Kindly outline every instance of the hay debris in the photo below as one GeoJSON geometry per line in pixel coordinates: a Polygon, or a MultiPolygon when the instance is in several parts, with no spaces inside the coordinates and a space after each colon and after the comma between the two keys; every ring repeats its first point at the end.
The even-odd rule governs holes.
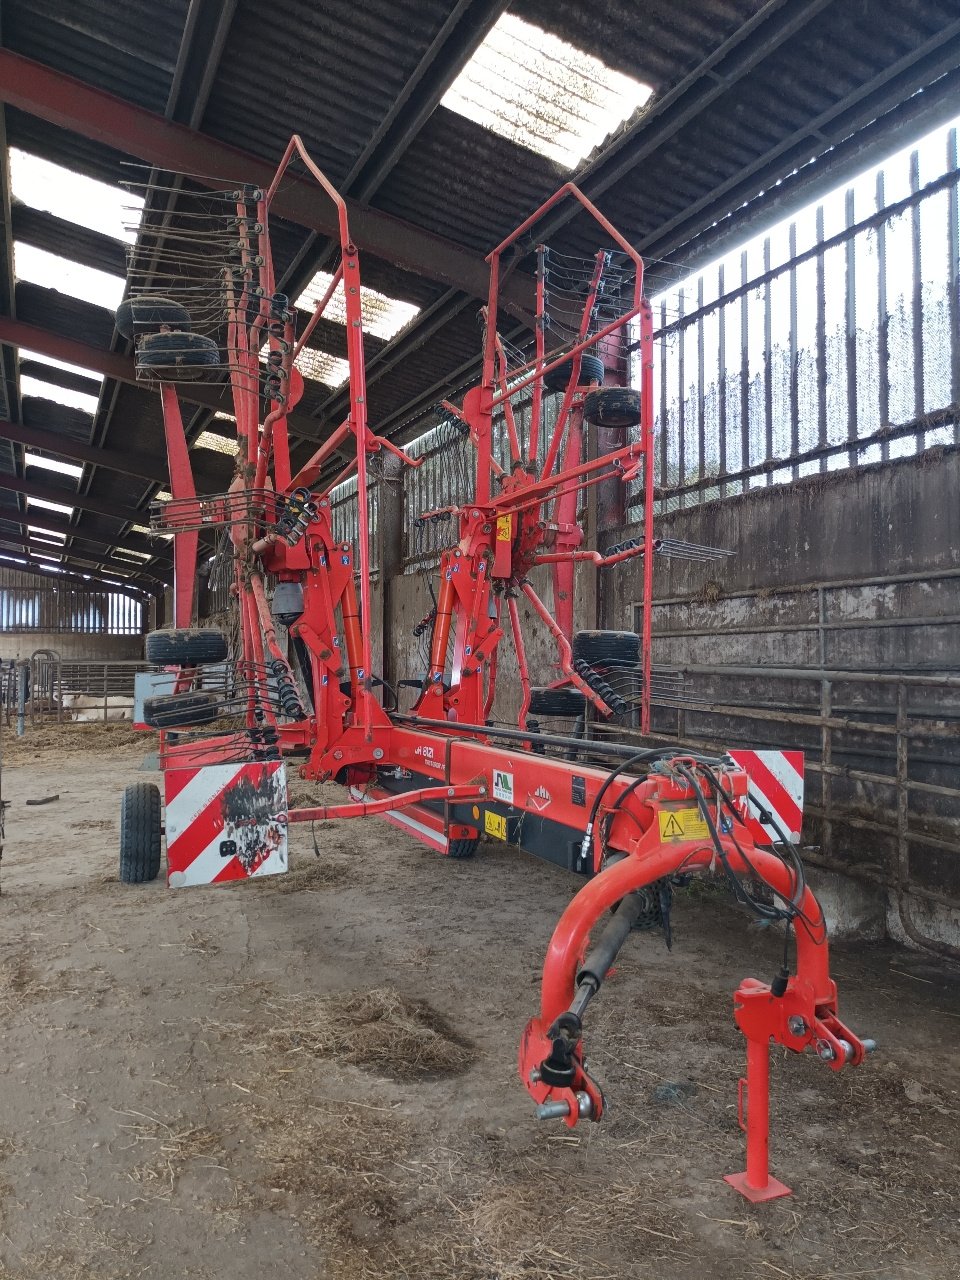
{"type": "Polygon", "coordinates": [[[402,1082],[462,1072],[475,1060],[475,1048],[455,1031],[446,1019],[423,1001],[412,1000],[389,986],[319,998],[303,994],[272,998],[264,1011],[274,1016],[275,1024],[267,1033],[267,1044],[283,1055],[306,1054],[353,1064],[402,1082]]]}

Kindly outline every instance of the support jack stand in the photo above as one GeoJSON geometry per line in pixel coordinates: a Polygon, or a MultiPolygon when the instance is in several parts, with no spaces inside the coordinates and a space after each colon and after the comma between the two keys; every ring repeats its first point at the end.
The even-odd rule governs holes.
{"type": "Polygon", "coordinates": [[[747,1040],[747,1078],[738,1081],[738,1123],[747,1135],[747,1166],[745,1172],[725,1175],[723,1179],[752,1203],[760,1203],[793,1194],[789,1187],[769,1175],[768,1160],[769,1120],[769,1041],[747,1040]]]}

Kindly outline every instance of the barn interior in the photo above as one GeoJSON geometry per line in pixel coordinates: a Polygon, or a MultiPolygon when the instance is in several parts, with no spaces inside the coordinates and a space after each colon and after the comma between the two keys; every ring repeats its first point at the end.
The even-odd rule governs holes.
{"type": "MultiPolygon", "coordinates": [[[[98,0],[0,0],[0,1010],[0,1277],[258,1276],[499,1280],[955,1278],[957,1274],[960,962],[960,164],[960,17],[947,0],[699,0],[582,6],[561,0],[433,0],[370,4],[181,0],[109,10],[98,0]],[[647,637],[616,714],[570,717],[547,695],[532,727],[527,686],[557,677],[557,640],[534,600],[562,614],[552,566],[540,559],[509,602],[526,650],[504,649],[482,724],[463,726],[511,771],[477,829],[459,814],[470,858],[375,813],[355,823],[345,779],[286,766],[287,808],[316,814],[285,833],[284,874],[206,885],[118,870],[125,796],[164,786],[171,721],[143,724],[143,695],[171,664],[144,642],[184,627],[224,636],[231,662],[247,641],[229,537],[198,521],[196,574],[185,579],[170,515],[181,498],[160,378],[145,376],[145,332],[121,319],[142,296],[182,299],[201,323],[213,256],[195,248],[223,191],[270,193],[269,261],[293,331],[302,334],[342,268],[337,211],[300,159],[271,186],[293,134],[344,201],[363,286],[316,318],[294,360],[299,394],[283,417],[292,471],[323,487],[332,538],[348,552],[375,684],[393,726],[412,733],[435,659],[439,585],[458,544],[457,512],[481,505],[467,407],[486,375],[489,254],[568,182],[603,216],[603,227],[571,198],[547,209],[533,239],[503,261],[498,332],[515,371],[533,348],[536,270],[575,312],[613,228],[642,262],[651,347],[636,308],[605,350],[598,382],[636,394],[650,423],[630,428],[652,486],[629,474],[581,489],[570,517],[601,566],[578,574],[565,605],[577,635],[647,637]],[[730,998],[747,973],[774,985],[791,929],[712,873],[653,901],[590,1008],[586,1053],[605,1093],[603,1116],[537,1116],[516,1059],[554,928],[595,870],[567,852],[533,856],[511,772],[536,735],[550,769],[611,769],[614,747],[708,760],[800,753],[802,819],[789,834],[825,918],[853,1070],[837,1071],[772,1031],[770,1165],[793,1194],[755,1204],[722,1179],[741,1167],[753,1089],[743,1088],[745,1033],[730,998]],[[357,367],[379,454],[360,482],[337,432],[357,420],[357,367]]],[[[228,360],[176,384],[189,467],[199,495],[228,495],[240,472],[244,429],[228,360]]],[[[577,392],[573,382],[517,394],[514,426],[539,464],[533,421],[556,422],[577,392]]],[[[269,572],[264,585],[311,733],[321,718],[269,572]]],[[[610,315],[637,282],[629,254],[605,259],[610,315]]],[[[494,422],[501,475],[510,471],[504,410],[494,422]]],[[[596,469],[602,429],[571,462],[596,469]]],[[[548,774],[527,809],[553,804],[548,774]]]]}

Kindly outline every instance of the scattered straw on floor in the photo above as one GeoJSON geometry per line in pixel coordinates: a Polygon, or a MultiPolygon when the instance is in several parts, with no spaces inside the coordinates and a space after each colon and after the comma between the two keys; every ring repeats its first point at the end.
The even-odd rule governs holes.
{"type": "Polygon", "coordinates": [[[411,1000],[391,987],[381,987],[369,991],[322,997],[303,995],[276,997],[268,1001],[263,1011],[276,1023],[267,1033],[267,1044],[283,1055],[307,1054],[362,1066],[398,1081],[409,1081],[429,1076],[454,1074],[465,1070],[474,1059],[474,1048],[452,1028],[446,1019],[424,1002],[411,1000]]]}

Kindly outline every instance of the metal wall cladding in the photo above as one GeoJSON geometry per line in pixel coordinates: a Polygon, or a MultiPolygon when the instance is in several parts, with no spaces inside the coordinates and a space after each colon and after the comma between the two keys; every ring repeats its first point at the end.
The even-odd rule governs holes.
{"type": "Polygon", "coordinates": [[[188,0],[166,0],[161,4],[130,0],[119,6],[92,0],[72,0],[68,5],[52,0],[6,0],[3,13],[3,43],[7,48],[161,114],[167,101],[188,8],[188,0]]]}

